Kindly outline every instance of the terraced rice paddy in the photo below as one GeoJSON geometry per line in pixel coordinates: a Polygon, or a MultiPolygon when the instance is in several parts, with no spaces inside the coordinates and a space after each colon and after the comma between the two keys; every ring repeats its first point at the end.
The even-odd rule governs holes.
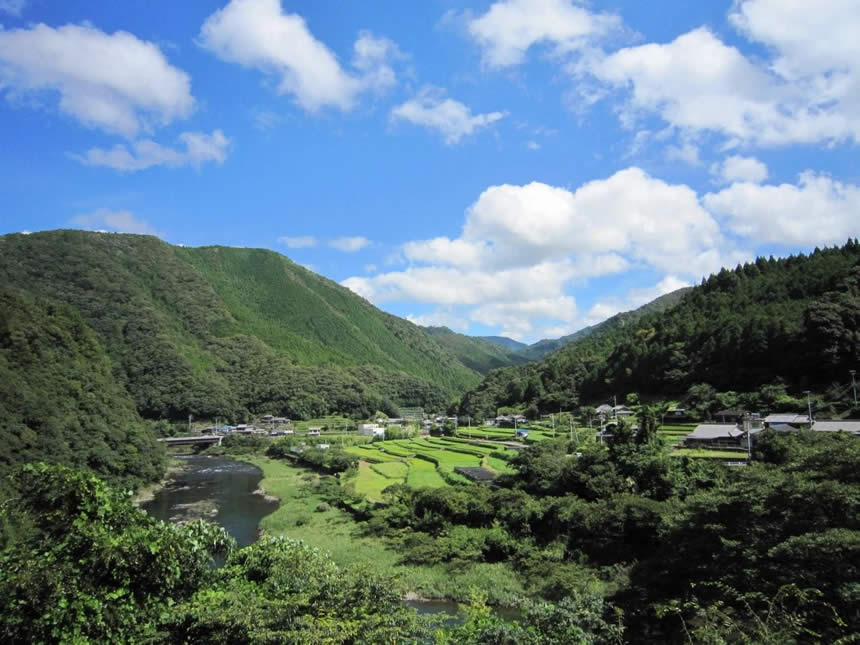
{"type": "Polygon", "coordinates": [[[345,448],[346,452],[358,456],[362,461],[354,483],[356,491],[372,501],[382,501],[382,491],[392,484],[403,483],[414,488],[446,486],[453,482],[468,481],[455,472],[455,468],[463,466],[472,467],[482,466],[500,474],[515,472],[500,454],[515,454],[501,445],[476,445],[463,438],[432,438],[383,441],[345,448]]]}

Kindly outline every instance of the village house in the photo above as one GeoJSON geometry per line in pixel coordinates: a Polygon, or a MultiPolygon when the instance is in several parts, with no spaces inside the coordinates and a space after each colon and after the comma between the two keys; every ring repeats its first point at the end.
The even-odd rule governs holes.
{"type": "Polygon", "coordinates": [[[378,424],[361,424],[359,427],[359,435],[365,436],[378,437],[384,437],[385,432],[385,428],[378,424]]]}

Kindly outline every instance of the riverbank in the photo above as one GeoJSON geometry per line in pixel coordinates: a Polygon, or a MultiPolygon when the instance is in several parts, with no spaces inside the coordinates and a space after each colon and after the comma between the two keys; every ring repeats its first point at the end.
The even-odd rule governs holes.
{"type": "Polygon", "coordinates": [[[174,476],[183,471],[187,467],[184,461],[175,457],[170,457],[165,472],[164,476],[160,481],[140,488],[132,498],[132,503],[139,506],[152,501],[157,493],[174,482],[174,476]]]}
{"type": "Polygon", "coordinates": [[[253,455],[242,455],[239,459],[255,465],[264,472],[260,487],[265,493],[280,500],[279,508],[261,520],[260,526],[264,534],[298,539],[329,553],[338,565],[362,567],[372,572],[396,576],[404,596],[416,599],[447,599],[460,602],[468,600],[470,589],[477,588],[486,592],[491,603],[499,605],[513,605],[516,597],[523,595],[522,585],[514,571],[505,563],[487,563],[448,565],[442,564],[431,567],[402,564],[399,553],[384,539],[364,534],[362,525],[347,512],[329,505],[314,489],[313,484],[320,478],[315,472],[281,461],[253,455]]]}

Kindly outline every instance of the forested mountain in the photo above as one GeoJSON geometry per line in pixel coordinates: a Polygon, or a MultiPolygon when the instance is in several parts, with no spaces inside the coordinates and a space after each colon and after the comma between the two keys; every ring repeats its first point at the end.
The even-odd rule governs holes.
{"type": "Polygon", "coordinates": [[[221,247],[183,248],[169,245],[154,237],[74,231],[54,231],[39,234],[0,236],[0,285],[12,286],[45,303],[67,305],[95,334],[110,360],[111,371],[119,392],[127,392],[139,413],[147,418],[217,417],[240,420],[250,412],[282,414],[299,419],[335,411],[365,415],[377,409],[393,410],[400,404],[442,408],[455,393],[477,383],[480,378],[414,324],[382,312],[348,290],[301,267],[273,251],[221,247]]]}
{"type": "Polygon", "coordinates": [[[748,392],[781,380],[792,390],[822,389],[847,378],[848,370],[856,368],[860,354],[860,246],[853,239],[841,248],[829,248],[782,259],[762,258],[731,270],[723,269],[683,295],[677,305],[663,312],[646,313],[633,324],[622,324],[622,319],[607,321],[601,333],[594,333],[535,364],[491,372],[481,384],[462,398],[461,413],[474,416],[492,415],[499,406],[524,406],[534,413],[556,411],[630,392],[667,395],[684,393],[695,384],[705,384],[721,391],[748,392]]]}
{"type": "Polygon", "coordinates": [[[0,286],[0,424],[3,448],[0,452],[0,473],[5,473],[10,467],[35,460],[49,461],[92,470],[117,483],[155,480],[162,475],[164,452],[158,448],[153,432],[140,420],[132,398],[113,376],[111,361],[98,337],[72,308],[64,305],[36,300],[15,289],[0,286]]]}
{"type": "Polygon", "coordinates": [[[569,335],[554,339],[544,339],[518,350],[518,355],[529,360],[537,360],[553,353],[572,343],[596,334],[606,333],[620,326],[633,324],[646,314],[664,311],[676,305],[690,288],[682,288],[659,297],[643,306],[631,311],[620,313],[601,323],[583,328],[569,335]]]}
{"type": "Polygon", "coordinates": [[[501,336],[483,336],[478,338],[484,339],[511,350],[516,351],[524,348],[528,346],[526,343],[523,343],[507,337],[501,336]]]}
{"type": "Polygon", "coordinates": [[[425,332],[460,360],[463,364],[484,375],[491,369],[525,363],[528,359],[520,356],[515,352],[500,344],[484,338],[468,336],[454,332],[446,327],[429,327],[424,327],[425,332]]]}

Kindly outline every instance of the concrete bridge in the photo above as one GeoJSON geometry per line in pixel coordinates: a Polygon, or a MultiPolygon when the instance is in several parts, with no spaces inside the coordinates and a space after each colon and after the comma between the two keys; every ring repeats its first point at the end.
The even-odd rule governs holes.
{"type": "Polygon", "coordinates": [[[200,436],[172,437],[168,438],[161,438],[157,441],[165,443],[169,446],[194,445],[221,445],[222,436],[218,435],[202,435],[200,436]]]}

